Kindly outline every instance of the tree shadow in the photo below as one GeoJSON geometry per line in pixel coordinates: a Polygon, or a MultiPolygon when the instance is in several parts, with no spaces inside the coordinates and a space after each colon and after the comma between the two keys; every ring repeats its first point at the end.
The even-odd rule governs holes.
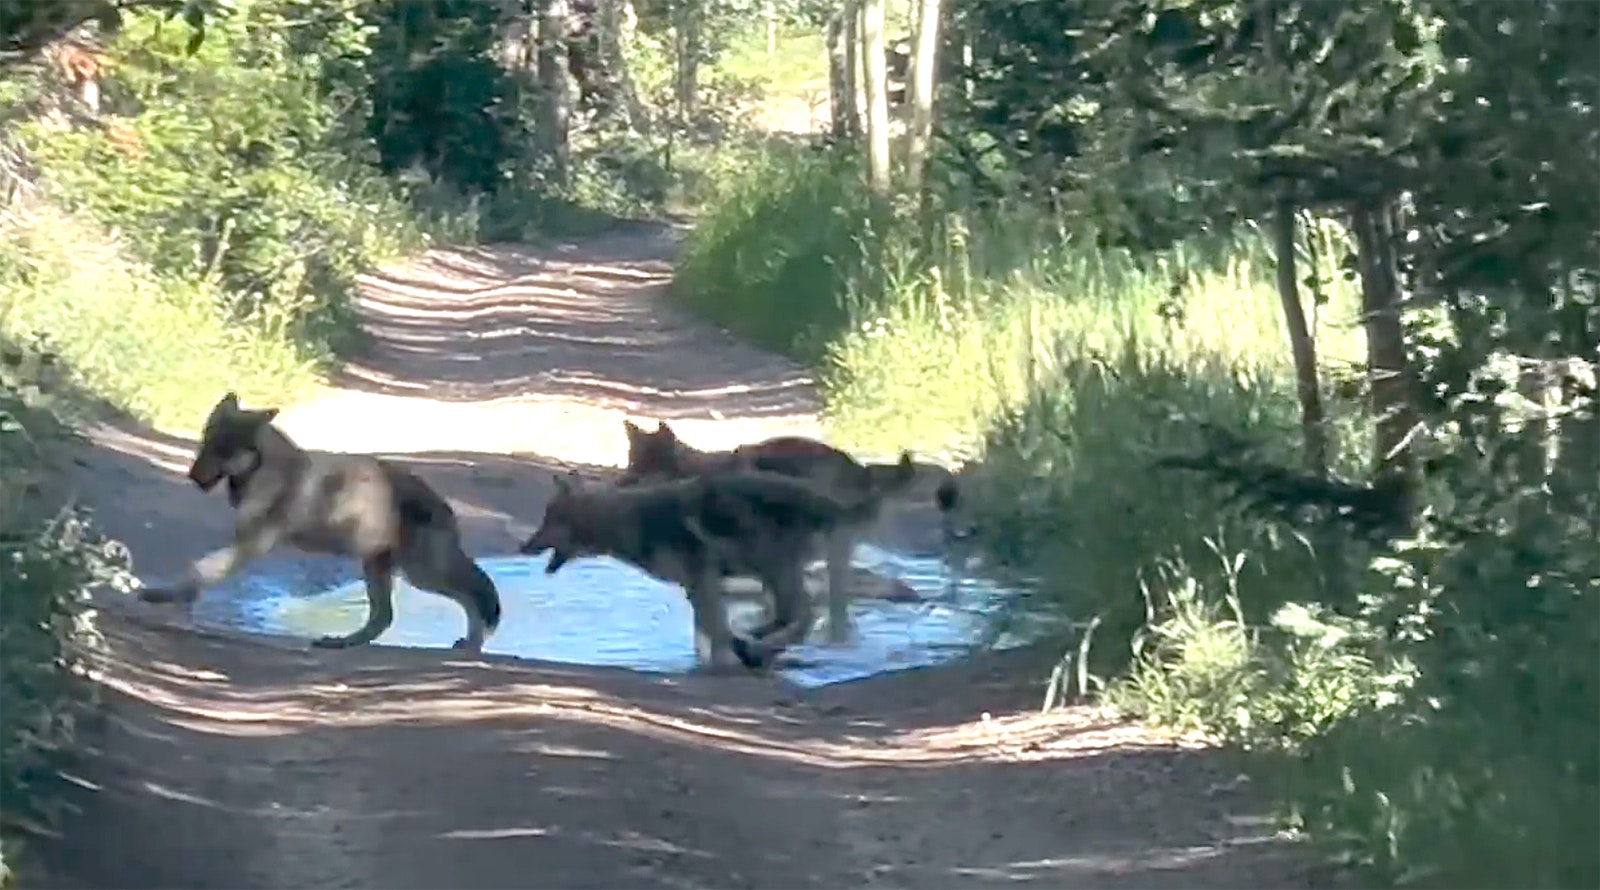
{"type": "MultiPolygon", "coordinates": [[[[1212,754],[1149,741],[1094,715],[908,726],[895,703],[905,685],[893,677],[801,693],[754,677],[673,677],[379,648],[321,654],[177,634],[120,621],[111,633],[114,653],[104,666],[110,718],[94,735],[104,751],[79,776],[76,815],[64,838],[46,848],[47,887],[645,887],[889,885],[927,887],[1043,886],[1150,887],[1309,886],[1303,856],[1262,828],[1249,801],[1228,783],[1212,754]]],[[[965,667],[926,670],[949,696],[965,682],[965,667]]]]}
{"type": "Polygon", "coordinates": [[[764,352],[671,309],[660,296],[671,277],[672,229],[632,227],[607,237],[560,243],[537,248],[505,246],[433,252],[392,269],[364,276],[358,306],[369,347],[333,376],[334,383],[345,389],[453,401],[479,401],[536,396],[609,406],[634,414],[663,417],[762,416],[811,413],[816,408],[811,375],[795,363],[764,352]]]}

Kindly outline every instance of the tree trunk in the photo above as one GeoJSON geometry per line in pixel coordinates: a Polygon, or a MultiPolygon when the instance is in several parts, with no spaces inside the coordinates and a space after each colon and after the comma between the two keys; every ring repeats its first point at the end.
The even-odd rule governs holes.
{"type": "Polygon", "coordinates": [[[845,29],[842,13],[837,13],[828,19],[825,32],[825,44],[828,60],[831,131],[835,139],[851,137],[851,118],[846,94],[849,88],[849,71],[848,54],[845,42],[845,29]]]}
{"type": "Polygon", "coordinates": [[[1382,206],[1366,205],[1356,208],[1352,216],[1362,288],[1363,321],[1368,343],[1368,374],[1372,408],[1376,421],[1374,474],[1410,483],[1415,477],[1415,457],[1410,442],[1419,422],[1412,396],[1413,379],[1408,362],[1401,316],[1401,299],[1394,255],[1394,236],[1388,214],[1382,206]]]}
{"type": "MultiPolygon", "coordinates": [[[[1271,229],[1276,257],[1276,283],[1290,341],[1302,417],[1303,461],[1307,472],[1320,476],[1328,471],[1331,458],[1330,435],[1320,394],[1320,386],[1315,343],[1306,320],[1303,304],[1298,293],[1298,278],[1296,270],[1297,210],[1287,184],[1278,184],[1276,188],[1271,229]]],[[[1260,0],[1262,47],[1266,66],[1271,74],[1281,75],[1274,9],[1266,0],[1260,0]]]]}
{"type": "Polygon", "coordinates": [[[887,93],[887,65],[884,36],[884,0],[861,0],[861,47],[867,106],[867,123],[866,130],[869,160],[869,185],[880,193],[887,193],[890,187],[889,128],[887,93]]]}
{"type": "Polygon", "coordinates": [[[568,0],[540,0],[537,66],[543,101],[539,131],[542,135],[550,175],[555,185],[566,186],[569,177],[571,88],[566,38],[568,11],[568,0]]]}
{"type": "Polygon", "coordinates": [[[852,139],[859,137],[862,129],[862,111],[860,101],[861,64],[860,59],[860,19],[859,0],[846,0],[839,14],[843,22],[845,53],[845,114],[849,121],[848,134],[852,139]]]}
{"type": "Polygon", "coordinates": [[[636,20],[630,0],[598,0],[596,14],[597,42],[607,90],[609,109],[627,128],[648,131],[648,116],[638,95],[624,48],[632,36],[632,22],[636,20]]]}
{"type": "Polygon", "coordinates": [[[1270,224],[1276,257],[1276,282],[1290,342],[1296,377],[1302,424],[1304,465],[1307,471],[1317,475],[1328,472],[1331,456],[1331,444],[1321,395],[1315,342],[1310,331],[1299,294],[1295,251],[1297,230],[1295,205],[1288,195],[1281,193],[1275,200],[1275,212],[1270,224]]]}
{"type": "Polygon", "coordinates": [[[914,22],[910,93],[912,113],[908,143],[906,171],[910,188],[920,193],[925,177],[929,149],[932,139],[934,119],[934,105],[940,36],[941,0],[920,0],[914,22]]]}
{"type": "Polygon", "coordinates": [[[702,52],[702,18],[699,0],[680,0],[676,25],[677,41],[677,66],[676,89],[681,123],[686,125],[698,117],[698,73],[702,52]]]}
{"type": "Polygon", "coordinates": [[[776,54],[778,30],[778,18],[773,0],[763,0],[763,16],[765,25],[766,55],[769,62],[773,60],[776,54]]]}

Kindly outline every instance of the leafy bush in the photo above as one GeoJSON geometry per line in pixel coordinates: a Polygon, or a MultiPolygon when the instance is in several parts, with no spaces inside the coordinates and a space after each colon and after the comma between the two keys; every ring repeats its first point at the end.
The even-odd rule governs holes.
{"type": "Polygon", "coordinates": [[[256,0],[208,24],[206,39],[194,55],[187,55],[184,29],[162,28],[158,13],[133,14],[111,47],[111,66],[103,87],[108,116],[102,127],[69,127],[46,115],[21,124],[15,137],[39,167],[48,194],[66,208],[85,213],[122,237],[133,255],[165,277],[208,285],[218,294],[222,316],[288,331],[313,354],[321,354],[351,332],[348,297],[360,267],[393,253],[419,237],[392,188],[353,155],[335,102],[324,91],[324,63],[364,53],[364,31],[349,20],[308,42],[290,1],[256,0]]]}
{"type": "Polygon", "coordinates": [[[720,192],[689,238],[677,266],[673,295],[685,305],[733,331],[768,347],[806,357],[816,357],[848,322],[848,295],[852,290],[868,296],[883,254],[885,229],[893,224],[893,215],[866,190],[858,161],[845,154],[795,148],[771,151],[720,192]]]}
{"type": "Polygon", "coordinates": [[[101,539],[80,510],[55,507],[39,470],[49,450],[61,448],[62,425],[51,415],[34,405],[40,356],[0,339],[0,601],[0,775],[0,884],[14,878],[25,839],[54,831],[62,816],[60,771],[75,757],[78,730],[96,711],[95,687],[89,680],[90,666],[100,639],[86,593],[98,584],[127,584],[126,557],[120,546],[101,539]]]}

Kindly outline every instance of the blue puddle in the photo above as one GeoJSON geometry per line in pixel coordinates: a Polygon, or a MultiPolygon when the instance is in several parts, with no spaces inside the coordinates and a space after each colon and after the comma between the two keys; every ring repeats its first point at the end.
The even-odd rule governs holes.
{"type": "MultiPolygon", "coordinates": [[[[502,624],[484,647],[487,653],[574,664],[624,667],[647,672],[684,673],[695,666],[690,607],[682,591],[612,559],[584,559],[571,563],[555,576],[544,575],[545,556],[495,557],[478,560],[500,588],[503,605],[502,624]]],[[[855,564],[885,578],[900,578],[923,599],[904,603],[859,596],[851,604],[856,639],[846,646],[826,645],[820,628],[806,644],[789,648],[776,669],[785,679],[802,687],[816,687],[903,669],[947,663],[978,651],[1011,648],[1028,642],[1049,626],[1041,617],[1025,617],[1002,624],[996,620],[1024,595],[972,577],[952,581],[941,558],[900,554],[863,544],[856,549],[855,564]]],[[[256,572],[203,594],[194,609],[195,622],[210,626],[302,637],[347,633],[364,623],[367,607],[363,586],[349,561],[309,560],[286,562],[275,570],[265,561],[256,572]]],[[[418,648],[446,648],[465,631],[465,617],[453,601],[420,591],[397,578],[394,622],[377,644],[418,648]]],[[[754,598],[731,597],[727,604],[730,623],[738,630],[756,624],[763,609],[754,598]]]]}

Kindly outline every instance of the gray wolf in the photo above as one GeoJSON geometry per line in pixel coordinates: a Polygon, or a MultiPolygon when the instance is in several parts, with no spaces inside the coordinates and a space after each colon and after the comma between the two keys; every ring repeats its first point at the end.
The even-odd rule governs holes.
{"type": "Polygon", "coordinates": [[[392,575],[398,569],[416,587],[456,600],[467,615],[467,633],[454,648],[480,651],[485,637],[497,628],[501,615],[500,595],[489,576],[464,552],[456,516],[446,501],[421,479],[406,470],[372,456],[303,450],[271,423],[279,409],[242,409],[235,393],[229,391],[211,410],[187,477],[205,493],[226,479],[228,500],[235,512],[234,543],[193,562],[184,580],[171,588],[143,588],[139,597],[148,602],[192,602],[204,587],[214,585],[283,544],[312,552],[356,557],[361,562],[370,611],[365,625],[347,636],[328,636],[313,640],[314,647],[339,648],[369,644],[393,624],[392,575]]]}
{"type": "Polygon", "coordinates": [[[551,550],[545,573],[554,574],[571,560],[587,556],[606,556],[625,561],[657,578],[683,587],[693,609],[697,655],[716,669],[736,661],[751,669],[764,667],[785,648],[804,639],[812,624],[812,604],[803,584],[803,572],[820,536],[877,512],[883,492],[870,486],[851,502],[823,493],[803,480],[763,471],[736,470],[725,473],[627,485],[580,482],[576,476],[556,476],[556,490],[546,508],[540,526],[518,549],[528,556],[551,550]],[[773,616],[746,639],[732,633],[725,617],[723,579],[730,575],[756,576],[774,602],[773,616]]]}
{"type": "MultiPolygon", "coordinates": [[[[731,451],[705,452],[682,441],[664,421],[652,433],[628,420],[622,421],[628,441],[628,464],[620,480],[623,485],[749,470],[769,472],[806,481],[818,491],[847,502],[860,501],[868,491],[877,494],[870,502],[876,507],[883,497],[905,496],[919,475],[908,451],[895,464],[861,463],[844,451],[817,440],[801,436],[782,436],[739,446],[731,451]]],[[[854,521],[835,526],[828,534],[823,548],[828,580],[828,639],[837,644],[850,637],[848,610],[852,558],[856,541],[879,519],[877,509],[860,514],[854,521]]],[[[946,527],[958,501],[954,479],[946,472],[934,497],[946,527]]]]}

